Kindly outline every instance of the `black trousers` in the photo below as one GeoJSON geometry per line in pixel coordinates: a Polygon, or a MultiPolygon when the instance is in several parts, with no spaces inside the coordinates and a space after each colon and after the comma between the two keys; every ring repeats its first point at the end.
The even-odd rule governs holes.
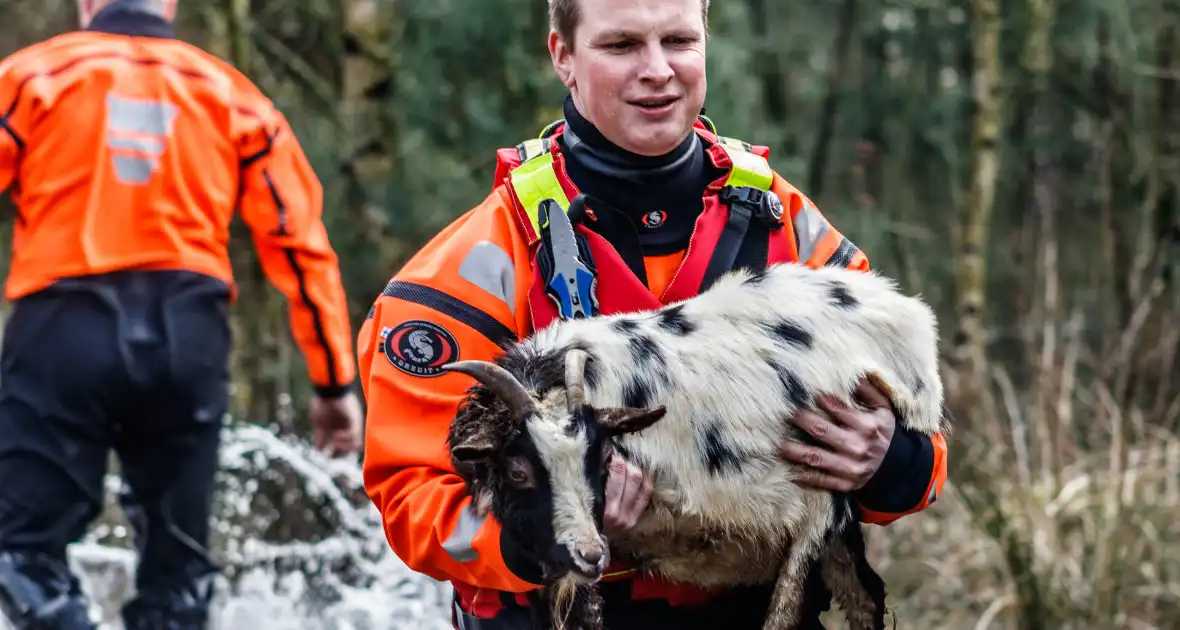
{"type": "MultiPolygon", "coordinates": [[[[31,588],[8,594],[8,599],[34,598],[39,585],[46,600],[62,595],[62,585],[42,576],[64,571],[67,544],[79,540],[100,511],[110,451],[118,456],[124,488],[119,500],[134,529],[140,562],[136,574],[137,596],[123,611],[129,627],[196,627],[168,621],[187,616],[200,621],[206,614],[210,577],[217,570],[207,552],[214,478],[218,466],[219,434],[228,405],[230,333],[227,314],[229,289],[224,283],[196,273],[170,272],[126,272],[68,280],[19,301],[6,324],[0,361],[0,553],[19,580],[22,574],[31,588]]],[[[45,602],[16,600],[17,610],[34,610],[45,602]]]]}

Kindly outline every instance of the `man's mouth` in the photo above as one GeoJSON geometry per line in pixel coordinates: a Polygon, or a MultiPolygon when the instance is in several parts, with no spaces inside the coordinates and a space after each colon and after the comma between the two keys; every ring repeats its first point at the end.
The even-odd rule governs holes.
{"type": "Polygon", "coordinates": [[[631,101],[632,104],[641,107],[645,109],[656,110],[666,107],[680,99],[676,96],[667,96],[665,97],[658,97],[639,99],[631,101]]]}

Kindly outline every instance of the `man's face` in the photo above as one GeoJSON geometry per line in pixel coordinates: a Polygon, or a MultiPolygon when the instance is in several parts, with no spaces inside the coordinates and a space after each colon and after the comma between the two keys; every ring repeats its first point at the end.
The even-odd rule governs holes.
{"type": "Polygon", "coordinates": [[[555,33],[550,34],[549,46],[555,69],[571,93],[578,110],[610,140],[626,150],[643,155],[661,155],[673,150],[690,132],[704,102],[706,92],[705,29],[701,14],[701,0],[580,0],[581,20],[574,35],[573,49],[555,33]]]}

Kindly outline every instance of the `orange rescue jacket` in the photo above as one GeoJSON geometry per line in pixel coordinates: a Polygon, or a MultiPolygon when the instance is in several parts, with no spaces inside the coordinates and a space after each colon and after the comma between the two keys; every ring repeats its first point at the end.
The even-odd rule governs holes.
{"type": "MultiPolygon", "coordinates": [[[[497,186],[481,204],[464,214],[433,238],[399,271],[373,305],[357,337],[361,380],[368,403],[364,481],[368,494],[383,515],[388,543],[411,569],[454,584],[461,609],[480,617],[493,617],[502,606],[501,592],[520,594],[537,587],[512,570],[512,549],[505,549],[496,521],[474,517],[465,487],[453,470],[445,442],[448,427],[472,379],[439,370],[439,366],[458,359],[494,360],[502,343],[520,339],[553,321],[555,306],[545,295],[535,262],[538,243],[535,202],[542,198],[564,197],[563,208],[578,192],[564,171],[560,147],[555,139],[562,125],[547,130],[554,135],[498,151],[497,186]]],[[[728,212],[716,199],[723,183],[748,184],[755,178],[780,197],[783,210],[764,257],[771,261],[800,260],[809,265],[840,264],[867,271],[867,257],[821,215],[810,201],[766,164],[767,149],[716,136],[702,125],[697,129],[714,164],[730,172],[707,190],[705,210],[685,254],[646,259],[649,281],[645,297],[653,307],[695,295],[728,212]]],[[[610,247],[580,224],[574,230],[605,256],[595,259],[602,313],[636,304],[635,294],[626,295],[626,287],[638,284],[638,278],[609,254],[610,247]]],[[[884,525],[933,503],[946,478],[946,442],[936,435],[934,467],[924,500],[903,513],[885,514],[864,510],[863,521],[884,525]]],[[[636,578],[650,587],[632,590],[683,602],[700,600],[647,577],[636,578]]]]}
{"type": "Polygon", "coordinates": [[[227,247],[231,217],[237,207],[252,231],[262,267],[272,283],[287,297],[293,335],[307,360],[311,380],[321,392],[340,392],[356,379],[353,339],[337,259],[321,219],[322,188],[288,123],[256,86],[228,64],[189,44],[166,37],[145,37],[77,30],[15,52],[0,64],[0,189],[9,189],[17,209],[12,262],[4,293],[11,301],[50,285],[59,279],[122,270],[184,269],[219,278],[234,287],[227,247]]]}

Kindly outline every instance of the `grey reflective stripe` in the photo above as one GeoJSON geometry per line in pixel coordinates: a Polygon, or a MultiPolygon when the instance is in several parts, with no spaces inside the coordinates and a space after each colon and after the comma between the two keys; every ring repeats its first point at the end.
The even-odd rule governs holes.
{"type": "Polygon", "coordinates": [[[108,130],[121,133],[138,133],[162,136],[170,135],[174,121],[178,111],[174,105],[165,102],[125,98],[111,94],[107,96],[108,118],[108,130]]]}
{"type": "Polygon", "coordinates": [[[489,241],[482,241],[475,244],[461,263],[458,275],[504,302],[512,313],[515,314],[516,291],[515,286],[515,268],[512,258],[500,247],[489,241]]]}
{"type": "Polygon", "coordinates": [[[464,563],[478,559],[478,553],[473,546],[473,538],[484,524],[486,519],[477,515],[470,506],[461,512],[457,526],[441,547],[457,562],[464,563]]]}
{"type": "Polygon", "coordinates": [[[136,151],[158,155],[164,151],[164,145],[163,141],[158,139],[145,137],[113,137],[109,138],[107,143],[110,148],[117,149],[136,151]]]}
{"type": "Polygon", "coordinates": [[[143,184],[148,182],[155,168],[155,161],[151,159],[124,155],[114,155],[113,159],[117,178],[126,183],[143,184]]]}
{"type": "Polygon", "coordinates": [[[112,157],[116,177],[123,183],[140,185],[147,183],[158,166],[158,158],[165,151],[167,139],[171,134],[178,110],[173,104],[159,101],[134,99],[108,94],[106,127],[108,148],[117,152],[112,157]]]}
{"type": "Polygon", "coordinates": [[[829,224],[811,204],[805,202],[802,208],[795,216],[793,222],[796,241],[799,253],[799,262],[807,262],[814,254],[816,247],[830,229],[829,224]]]}

